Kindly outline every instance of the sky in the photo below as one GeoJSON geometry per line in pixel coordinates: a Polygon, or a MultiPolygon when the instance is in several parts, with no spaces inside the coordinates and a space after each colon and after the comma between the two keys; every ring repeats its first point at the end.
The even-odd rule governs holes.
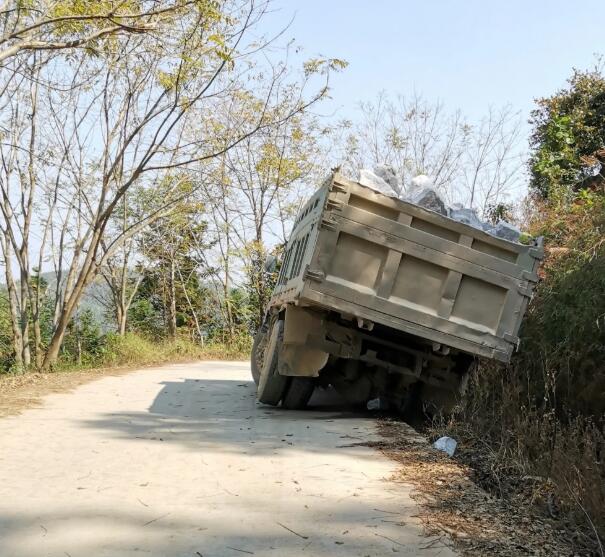
{"type": "Polygon", "coordinates": [[[339,117],[353,118],[358,102],[373,100],[381,90],[393,95],[417,92],[428,100],[441,100],[449,110],[459,109],[472,120],[480,119],[490,106],[499,107],[510,104],[527,119],[537,97],[548,96],[563,87],[573,67],[584,69],[595,65],[595,53],[605,53],[605,0],[507,0],[498,2],[474,0],[348,0],[274,0],[270,26],[278,28],[292,21],[284,36],[302,46],[307,57],[321,55],[345,59],[350,64],[346,70],[333,78],[330,104],[322,112],[335,112],[339,117]]]}

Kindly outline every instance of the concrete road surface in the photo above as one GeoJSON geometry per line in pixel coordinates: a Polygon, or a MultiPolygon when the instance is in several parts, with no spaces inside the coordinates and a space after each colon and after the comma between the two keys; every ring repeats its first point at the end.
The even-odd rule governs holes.
{"type": "Polygon", "coordinates": [[[293,556],[336,556],[451,555],[451,550],[423,535],[408,489],[388,480],[396,465],[374,450],[357,444],[377,438],[372,418],[319,404],[310,412],[289,412],[257,404],[247,363],[204,362],[169,366],[102,378],[68,393],[48,395],[43,406],[0,421],[0,557],[188,556],[192,557],[293,556]]]}

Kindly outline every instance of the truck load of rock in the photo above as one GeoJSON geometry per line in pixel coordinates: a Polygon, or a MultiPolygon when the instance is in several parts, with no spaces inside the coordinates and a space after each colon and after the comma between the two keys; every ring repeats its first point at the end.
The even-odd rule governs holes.
{"type": "Polygon", "coordinates": [[[448,217],[448,209],[445,204],[436,191],[432,188],[425,188],[410,196],[403,199],[405,200],[448,217]]]}
{"type": "Polygon", "coordinates": [[[406,193],[402,193],[403,189],[397,173],[392,166],[383,164],[375,166],[372,170],[363,168],[359,170],[357,181],[362,185],[370,188],[390,197],[398,198],[435,212],[488,233],[496,237],[513,242],[518,242],[522,232],[514,225],[503,220],[494,225],[480,219],[475,209],[465,207],[457,202],[449,208],[445,203],[434,186],[433,181],[427,175],[418,175],[411,180],[411,185],[406,193]]]}
{"type": "Polygon", "coordinates": [[[357,181],[361,185],[372,189],[390,197],[397,197],[396,191],[382,178],[373,171],[368,169],[360,169],[357,181]]]}

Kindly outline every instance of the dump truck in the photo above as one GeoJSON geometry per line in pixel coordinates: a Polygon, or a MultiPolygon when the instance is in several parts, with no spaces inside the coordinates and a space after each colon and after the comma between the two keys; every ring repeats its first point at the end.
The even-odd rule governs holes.
{"type": "Polygon", "coordinates": [[[286,246],[275,287],[267,307],[265,319],[254,340],[251,365],[259,402],[294,409],[304,409],[316,387],[332,387],[351,403],[364,405],[372,399],[402,412],[420,409],[449,412],[463,391],[473,365],[481,358],[507,363],[519,342],[518,331],[538,277],[537,270],[543,255],[542,239],[532,239],[527,245],[504,240],[430,210],[384,194],[350,180],[335,171],[300,210],[286,246]]]}

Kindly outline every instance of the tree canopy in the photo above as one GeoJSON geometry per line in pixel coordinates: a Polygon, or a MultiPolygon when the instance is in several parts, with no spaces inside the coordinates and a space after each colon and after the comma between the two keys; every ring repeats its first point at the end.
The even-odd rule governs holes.
{"type": "Polygon", "coordinates": [[[549,97],[545,97],[537,100],[537,107],[532,113],[530,122],[534,128],[530,139],[532,153],[529,163],[531,174],[530,188],[541,197],[548,198],[559,193],[572,193],[586,188],[603,187],[603,165],[605,161],[605,77],[600,64],[592,70],[586,71],[575,70],[568,82],[568,86],[549,97]]]}

